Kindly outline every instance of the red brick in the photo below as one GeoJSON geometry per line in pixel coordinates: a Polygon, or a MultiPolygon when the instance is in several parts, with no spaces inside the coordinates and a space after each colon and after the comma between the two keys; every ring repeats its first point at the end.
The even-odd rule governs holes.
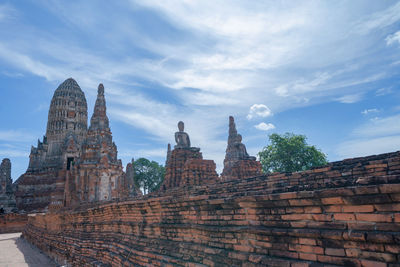
{"type": "Polygon", "coordinates": [[[309,206],[314,205],[314,201],[311,199],[289,199],[290,206],[309,206]]]}
{"type": "Polygon", "coordinates": [[[332,215],[322,214],[313,214],[312,216],[313,220],[318,221],[332,221],[332,215]]]}
{"type": "Polygon", "coordinates": [[[390,204],[380,204],[374,205],[376,210],[379,211],[400,211],[400,203],[392,203],[390,204]]]}
{"type": "Polygon", "coordinates": [[[326,255],[337,256],[344,256],[346,255],[344,249],[330,248],[325,248],[325,253],[326,255]]]}
{"type": "Polygon", "coordinates": [[[362,221],[379,222],[392,222],[392,214],[356,214],[356,216],[357,220],[362,221]]]}
{"type": "Polygon", "coordinates": [[[303,262],[294,262],[296,263],[291,263],[290,267],[309,267],[310,265],[309,263],[303,262]]]}
{"type": "Polygon", "coordinates": [[[317,256],[316,254],[306,253],[299,253],[299,258],[305,260],[315,261],[317,260],[317,256]]]}
{"type": "Polygon", "coordinates": [[[356,212],[360,213],[365,212],[373,212],[374,210],[374,206],[372,205],[354,205],[350,206],[343,206],[343,212],[356,212]]]}
{"type": "Polygon", "coordinates": [[[305,207],[304,210],[305,213],[320,213],[322,212],[320,207],[316,206],[313,206],[309,207],[305,207]]]}
{"type": "Polygon", "coordinates": [[[314,245],[316,245],[316,241],[315,239],[305,238],[299,238],[299,244],[310,245],[316,246],[314,245]]]}
{"type": "Polygon", "coordinates": [[[383,185],[379,185],[379,191],[382,193],[400,193],[400,184],[381,184],[383,185]]]}
{"type": "Polygon", "coordinates": [[[325,206],[323,207],[324,211],[328,213],[333,212],[338,213],[336,212],[341,212],[342,210],[342,206],[334,205],[330,205],[332,206],[325,206]]]}
{"type": "Polygon", "coordinates": [[[361,260],[361,263],[362,267],[387,267],[387,264],[383,262],[372,261],[368,260],[361,260]]]}
{"type": "Polygon", "coordinates": [[[289,214],[287,215],[283,215],[281,216],[283,220],[295,220],[293,221],[300,220],[312,220],[312,214],[289,214]]]}
{"type": "Polygon", "coordinates": [[[345,250],[346,256],[356,258],[358,258],[360,254],[360,250],[355,248],[349,248],[345,250]]]}
{"type": "Polygon", "coordinates": [[[338,204],[342,204],[344,203],[342,198],[340,197],[332,197],[328,198],[323,198],[322,197],[321,202],[326,205],[338,204]]]}
{"type": "Polygon", "coordinates": [[[353,214],[345,213],[338,213],[334,214],[334,216],[335,221],[336,220],[343,221],[351,221],[355,220],[355,216],[353,214]]]}

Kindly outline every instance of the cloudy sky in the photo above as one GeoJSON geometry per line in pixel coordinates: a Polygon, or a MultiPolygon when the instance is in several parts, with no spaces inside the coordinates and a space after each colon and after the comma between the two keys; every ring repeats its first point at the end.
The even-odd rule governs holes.
{"type": "Polygon", "coordinates": [[[173,143],[178,120],[184,121],[193,145],[201,148],[205,159],[214,159],[220,172],[226,146],[229,114],[233,116],[250,154],[255,155],[268,143],[268,134],[290,132],[307,135],[309,143],[315,145],[328,155],[330,161],[352,157],[400,150],[400,2],[383,0],[321,1],[225,1],[183,0],[60,1],[38,0],[12,1],[2,0],[0,4],[0,158],[8,157],[12,160],[14,181],[27,169],[30,147],[45,134],[48,110],[53,92],[61,82],[70,77],[75,78],[86,95],[90,117],[92,113],[98,83],[104,83],[112,133],[125,166],[131,158],[145,157],[164,163],[168,143],[173,143]]]}

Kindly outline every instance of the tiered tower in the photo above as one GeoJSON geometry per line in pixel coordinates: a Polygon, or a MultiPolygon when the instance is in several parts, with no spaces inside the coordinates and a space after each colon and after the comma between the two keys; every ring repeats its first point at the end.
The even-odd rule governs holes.
{"type": "Polygon", "coordinates": [[[71,172],[67,174],[67,181],[65,193],[65,205],[68,206],[86,202],[109,200],[119,198],[123,198],[129,196],[129,185],[133,185],[133,181],[127,181],[128,178],[132,179],[131,175],[128,177],[123,171],[121,160],[117,159],[117,148],[112,139],[112,134],[109,125],[109,120],[106,113],[106,104],[103,84],[99,84],[97,97],[89,129],[85,140],[82,146],[82,152],[81,156],[76,162],[71,172]]]}
{"type": "Polygon", "coordinates": [[[42,141],[38,141],[38,146],[31,149],[30,160],[28,170],[16,181],[16,198],[18,209],[26,211],[45,211],[49,208],[56,209],[62,206],[66,206],[88,202],[104,200],[108,200],[130,196],[130,192],[139,193],[133,186],[132,175],[126,176],[123,170],[121,161],[117,159],[117,147],[113,141],[106,112],[106,106],[103,84],[99,85],[97,98],[89,129],[87,129],[87,104],[84,93],[74,79],[68,78],[57,88],[51,101],[48,117],[47,129],[42,141]]]}
{"type": "Polygon", "coordinates": [[[43,141],[38,140],[38,146],[31,149],[30,161],[28,169],[28,172],[39,172],[45,169],[60,169],[69,167],[73,160],[64,154],[68,137],[74,138],[77,143],[81,145],[86,136],[87,128],[87,104],[85,96],[75,79],[69,78],[59,85],[55,92],[51,101],[48,117],[46,136],[43,137],[43,141]]]}

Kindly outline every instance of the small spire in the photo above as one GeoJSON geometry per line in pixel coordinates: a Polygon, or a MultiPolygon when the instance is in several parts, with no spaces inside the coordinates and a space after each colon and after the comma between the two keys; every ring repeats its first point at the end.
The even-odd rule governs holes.
{"type": "Polygon", "coordinates": [[[95,105],[93,114],[91,118],[91,124],[89,129],[92,130],[109,130],[109,122],[108,118],[106,114],[106,103],[104,93],[104,88],[103,84],[100,83],[98,87],[98,93],[95,105]]]}
{"type": "Polygon", "coordinates": [[[102,83],[100,83],[98,87],[98,95],[104,95],[104,87],[102,83]]]}
{"type": "Polygon", "coordinates": [[[236,126],[234,121],[234,117],[233,116],[229,116],[229,132],[228,141],[228,145],[235,142],[237,137],[237,133],[236,126]]]}

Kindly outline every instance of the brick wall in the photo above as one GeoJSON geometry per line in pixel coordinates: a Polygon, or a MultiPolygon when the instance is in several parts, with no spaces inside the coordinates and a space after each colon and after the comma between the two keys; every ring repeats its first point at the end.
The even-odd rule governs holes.
{"type": "Polygon", "coordinates": [[[100,264],[110,264],[114,266],[304,266],[400,266],[400,152],[330,163],[324,167],[308,171],[289,174],[275,174],[182,188],[177,188],[118,203],[114,202],[71,210],[61,210],[55,213],[30,217],[24,235],[26,239],[60,262],[66,260],[76,266],[100,264]]]}
{"type": "Polygon", "coordinates": [[[0,215],[0,234],[7,233],[22,232],[24,228],[28,221],[28,216],[25,214],[9,213],[11,214],[6,214],[0,215]]]}

